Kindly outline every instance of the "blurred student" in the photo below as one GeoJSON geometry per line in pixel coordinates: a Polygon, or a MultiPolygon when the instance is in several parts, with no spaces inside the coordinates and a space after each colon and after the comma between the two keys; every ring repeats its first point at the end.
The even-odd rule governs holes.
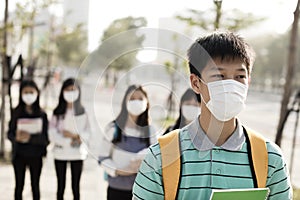
{"type": "Polygon", "coordinates": [[[168,127],[166,130],[164,134],[165,134],[173,130],[182,128],[183,127],[190,123],[195,119],[198,117],[201,112],[200,103],[201,103],[201,99],[199,94],[195,94],[195,92],[190,88],[188,88],[184,93],[181,98],[180,102],[179,111],[179,116],[176,121],[174,125],[168,127]]]}
{"type": "Polygon", "coordinates": [[[99,162],[108,175],[108,182],[107,199],[110,200],[132,200],[132,187],[142,159],[145,151],[152,143],[156,142],[156,138],[151,136],[154,135],[153,129],[149,125],[149,118],[148,114],[149,106],[149,102],[147,94],[141,86],[135,85],[128,86],[128,88],[123,99],[120,113],[116,119],[107,126],[106,134],[103,140],[101,141],[99,162]]]}
{"type": "Polygon", "coordinates": [[[55,167],[57,179],[57,200],[61,200],[63,199],[66,182],[66,175],[67,163],[70,163],[71,171],[72,189],[74,200],[80,200],[80,182],[83,166],[83,162],[87,157],[86,145],[90,134],[90,127],[87,115],[80,99],[81,95],[81,91],[76,79],[70,78],[64,81],[60,92],[59,101],[57,106],[53,112],[53,116],[50,122],[49,138],[54,145],[54,150],[53,148],[55,163],[55,167]]]}
{"type": "Polygon", "coordinates": [[[10,122],[9,123],[8,139],[12,142],[12,160],[15,176],[15,189],[14,196],[15,200],[21,200],[24,186],[26,167],[29,167],[31,180],[32,196],[34,200],[40,199],[40,191],[39,184],[42,167],[42,157],[46,156],[46,148],[49,143],[48,138],[48,121],[46,113],[41,108],[39,102],[39,90],[35,82],[31,80],[25,80],[21,82],[19,96],[19,105],[13,110],[10,122]]]}

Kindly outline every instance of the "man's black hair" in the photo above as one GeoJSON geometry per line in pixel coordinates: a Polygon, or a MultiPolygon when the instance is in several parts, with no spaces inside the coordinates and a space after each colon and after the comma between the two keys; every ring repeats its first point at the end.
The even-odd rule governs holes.
{"type": "Polygon", "coordinates": [[[211,61],[216,59],[227,60],[234,60],[238,59],[245,63],[249,74],[251,73],[252,67],[254,60],[254,52],[250,46],[245,42],[243,38],[231,32],[215,32],[207,36],[198,38],[191,46],[188,51],[188,58],[190,73],[195,74],[201,77],[201,73],[205,66],[211,61]]]}

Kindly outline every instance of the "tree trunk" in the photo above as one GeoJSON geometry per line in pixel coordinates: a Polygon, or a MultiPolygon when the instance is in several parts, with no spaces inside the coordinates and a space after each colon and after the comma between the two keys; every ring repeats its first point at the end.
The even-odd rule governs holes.
{"type": "Polygon", "coordinates": [[[5,149],[5,140],[6,136],[5,131],[5,122],[6,124],[5,117],[5,113],[6,107],[5,105],[6,101],[6,96],[8,92],[8,80],[9,76],[8,74],[7,55],[6,57],[7,51],[7,31],[8,11],[8,0],[5,0],[4,20],[3,40],[3,44],[1,53],[2,65],[2,85],[1,112],[1,128],[0,147],[0,158],[2,158],[4,157],[5,149]]]}
{"type": "Polygon", "coordinates": [[[214,3],[216,7],[216,16],[215,20],[214,25],[215,30],[219,29],[220,25],[220,21],[222,13],[221,9],[222,7],[222,0],[214,0],[214,3]]]}
{"type": "Polygon", "coordinates": [[[286,116],[288,112],[288,108],[287,108],[292,91],[292,85],[294,74],[294,69],[296,65],[297,42],[299,14],[299,8],[300,0],[298,0],[296,8],[294,12],[294,20],[292,26],[290,39],[289,50],[287,65],[287,72],[285,80],[286,82],[284,88],[284,92],[281,104],[280,118],[279,121],[277,131],[275,143],[280,146],[283,132],[282,133],[285,121],[285,116],[286,116]]]}

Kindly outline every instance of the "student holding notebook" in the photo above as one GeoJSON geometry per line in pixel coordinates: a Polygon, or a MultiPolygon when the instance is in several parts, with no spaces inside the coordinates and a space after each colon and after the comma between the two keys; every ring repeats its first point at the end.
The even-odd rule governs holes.
{"type": "Polygon", "coordinates": [[[34,200],[40,199],[40,192],[39,183],[42,167],[42,157],[46,156],[46,148],[49,142],[48,139],[48,122],[46,113],[41,108],[39,104],[39,90],[35,82],[31,80],[26,80],[21,82],[19,96],[19,105],[13,110],[9,126],[8,137],[12,144],[13,149],[12,158],[15,176],[15,189],[14,198],[18,200],[22,199],[22,193],[24,186],[26,167],[28,167],[30,171],[32,194],[34,200]]]}
{"type": "Polygon", "coordinates": [[[66,177],[67,165],[70,164],[71,172],[73,199],[78,200],[80,199],[80,181],[83,168],[83,162],[87,157],[88,154],[87,149],[88,140],[90,135],[90,126],[87,114],[81,102],[81,91],[78,83],[74,78],[69,78],[63,82],[59,97],[59,101],[57,107],[54,109],[52,118],[50,122],[49,137],[54,146],[53,150],[55,167],[57,178],[57,200],[63,200],[66,182],[66,177]]]}
{"type": "Polygon", "coordinates": [[[121,110],[119,114],[113,122],[109,123],[103,139],[101,141],[100,147],[99,162],[108,175],[108,180],[107,199],[110,200],[132,200],[132,188],[140,163],[144,156],[144,153],[150,145],[157,141],[153,129],[150,125],[149,118],[149,100],[146,92],[141,85],[130,85],[127,89],[123,98],[121,110]]]}

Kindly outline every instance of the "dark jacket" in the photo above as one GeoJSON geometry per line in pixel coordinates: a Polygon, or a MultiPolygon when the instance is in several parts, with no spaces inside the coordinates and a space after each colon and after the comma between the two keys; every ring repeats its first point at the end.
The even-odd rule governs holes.
{"type": "Polygon", "coordinates": [[[48,134],[48,122],[47,115],[45,112],[41,111],[37,114],[36,113],[30,114],[26,112],[20,112],[16,110],[14,110],[9,123],[8,138],[12,143],[13,147],[13,158],[18,155],[18,156],[35,157],[39,157],[46,156],[46,148],[49,143],[48,134]],[[22,119],[23,118],[41,118],[42,120],[42,132],[39,134],[32,134],[29,140],[28,143],[22,143],[18,142],[15,140],[16,136],[17,124],[18,119],[22,119]]]}

